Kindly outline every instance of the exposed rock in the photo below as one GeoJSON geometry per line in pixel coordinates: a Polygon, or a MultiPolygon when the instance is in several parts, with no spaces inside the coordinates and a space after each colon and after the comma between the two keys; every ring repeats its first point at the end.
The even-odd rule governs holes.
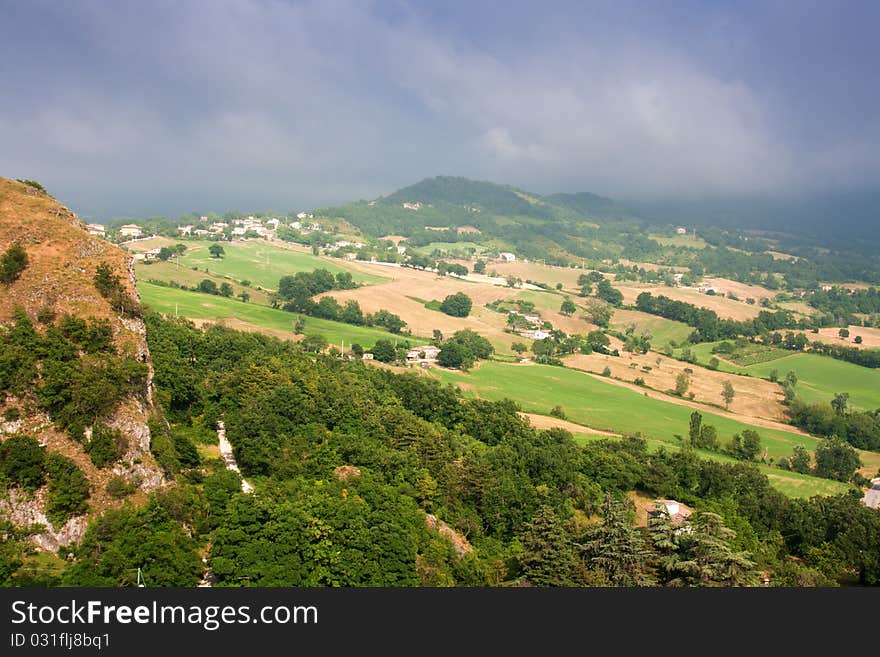
{"type": "Polygon", "coordinates": [[[430,529],[436,531],[442,536],[448,539],[452,544],[453,548],[459,557],[474,550],[465,537],[432,514],[426,514],[426,526],[430,529]]]}
{"type": "Polygon", "coordinates": [[[31,541],[44,550],[55,552],[59,547],[66,546],[81,540],[86,530],[88,522],[87,516],[79,516],[69,519],[64,525],[57,529],[53,525],[44,512],[45,505],[46,487],[37,490],[33,495],[11,488],[4,499],[0,499],[0,510],[15,526],[28,527],[35,525],[44,525],[45,531],[29,537],[31,541]]]}
{"type": "Polygon", "coordinates": [[[343,465],[335,468],[334,471],[335,476],[341,481],[346,481],[350,478],[360,476],[361,472],[358,467],[349,465],[343,465]]]}

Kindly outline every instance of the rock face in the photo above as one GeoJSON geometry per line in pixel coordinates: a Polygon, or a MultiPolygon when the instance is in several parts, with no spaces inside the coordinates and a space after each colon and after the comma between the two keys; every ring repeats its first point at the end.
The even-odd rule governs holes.
{"type": "Polygon", "coordinates": [[[127,445],[125,452],[112,468],[96,469],[80,443],[54,428],[51,418],[34,409],[33,401],[0,395],[0,442],[18,432],[33,436],[49,451],[57,451],[74,460],[90,482],[89,515],[72,518],[61,527],[54,527],[45,514],[45,487],[30,495],[14,489],[0,495],[0,518],[6,517],[17,526],[44,525],[46,529],[31,539],[43,549],[54,550],[82,539],[90,517],[123,503],[110,497],[105,490],[106,483],[112,476],[121,476],[147,493],[166,484],[163,475],[151,453],[148,420],[153,411],[153,369],[146,338],[146,328],[142,318],[121,316],[99,293],[93,283],[98,264],[106,264],[118,276],[128,294],[139,302],[132,258],[115,245],[88,234],[76,215],[47,194],[21,183],[0,178],[0,254],[16,243],[24,246],[29,262],[16,281],[0,288],[0,326],[9,322],[17,308],[23,309],[33,320],[41,309],[50,308],[58,314],[109,320],[113,331],[113,339],[118,355],[146,364],[148,370],[144,388],[120,403],[111,415],[101,422],[121,432],[127,445]],[[12,407],[20,413],[15,421],[3,421],[3,414],[12,407]]]}

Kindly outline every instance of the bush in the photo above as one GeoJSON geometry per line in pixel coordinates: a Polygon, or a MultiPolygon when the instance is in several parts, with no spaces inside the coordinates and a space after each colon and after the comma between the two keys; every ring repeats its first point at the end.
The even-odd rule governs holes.
{"type": "Polygon", "coordinates": [[[57,453],[50,453],[46,460],[46,469],[48,474],[49,486],[46,505],[46,512],[53,525],[59,526],[64,524],[70,517],[86,513],[88,509],[89,487],[88,481],[82,472],[71,459],[57,453]]]}
{"type": "Polygon", "coordinates": [[[552,416],[564,420],[568,418],[564,410],[560,405],[556,405],[551,409],[550,414],[552,416]]]}
{"type": "Polygon", "coordinates": [[[610,367],[607,366],[603,369],[602,374],[603,376],[610,377],[612,373],[610,367]]]}
{"type": "Polygon", "coordinates": [[[13,436],[0,445],[0,475],[5,482],[18,485],[28,490],[34,490],[42,486],[45,482],[45,451],[34,438],[27,436],[13,436]]]}
{"type": "Polygon", "coordinates": [[[101,468],[111,464],[115,462],[124,454],[126,447],[125,439],[121,432],[102,425],[96,425],[93,430],[91,439],[85,448],[95,466],[101,468]]]}
{"type": "Polygon", "coordinates": [[[0,283],[9,284],[15,281],[28,264],[28,257],[24,248],[18,244],[13,244],[4,254],[0,260],[0,283]]]}
{"type": "Polygon", "coordinates": [[[136,483],[127,481],[123,476],[113,476],[108,482],[105,489],[108,494],[115,499],[122,499],[132,494],[137,488],[136,483]]]}
{"type": "Polygon", "coordinates": [[[455,317],[467,317],[471,311],[472,305],[472,300],[468,296],[460,292],[453,295],[448,295],[440,305],[440,310],[446,314],[455,317]]]}

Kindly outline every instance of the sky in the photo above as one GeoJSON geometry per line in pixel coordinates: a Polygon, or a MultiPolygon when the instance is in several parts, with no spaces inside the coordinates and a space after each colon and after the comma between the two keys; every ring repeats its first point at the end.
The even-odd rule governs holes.
{"type": "Polygon", "coordinates": [[[539,193],[588,191],[617,198],[647,201],[796,196],[880,188],[880,3],[789,1],[572,2],[386,1],[191,0],[113,1],[0,0],[0,176],[35,179],[83,218],[174,216],[190,211],[265,210],[294,211],[379,196],[433,175],[457,175],[513,185],[539,193]]]}

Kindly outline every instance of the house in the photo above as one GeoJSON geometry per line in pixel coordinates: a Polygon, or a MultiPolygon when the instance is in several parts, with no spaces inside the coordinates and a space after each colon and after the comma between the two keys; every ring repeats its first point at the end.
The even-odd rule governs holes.
{"type": "Polygon", "coordinates": [[[441,349],[439,347],[432,345],[422,345],[414,348],[408,351],[406,357],[408,361],[435,361],[441,349]]]}
{"type": "Polygon", "coordinates": [[[675,500],[667,499],[659,499],[655,501],[655,510],[648,510],[648,517],[655,517],[661,514],[665,514],[669,516],[673,525],[679,525],[685,522],[692,515],[693,510],[675,500]]]}
{"type": "Polygon", "coordinates": [[[687,229],[683,227],[677,227],[676,230],[676,234],[679,235],[684,235],[687,233],[687,229]]]}
{"type": "Polygon", "coordinates": [[[356,259],[357,255],[356,253],[351,252],[343,254],[343,258],[344,260],[353,261],[356,259]]]}
{"type": "Polygon", "coordinates": [[[143,231],[141,227],[137,225],[133,224],[122,225],[119,230],[119,234],[124,237],[131,237],[135,238],[143,236],[143,231]]]}
{"type": "Polygon", "coordinates": [[[232,230],[232,235],[237,236],[243,236],[249,229],[243,226],[235,226],[232,230]]]}
{"type": "Polygon", "coordinates": [[[536,340],[542,340],[550,337],[550,333],[546,331],[539,329],[529,330],[523,331],[519,333],[520,336],[536,340]]]}
{"type": "Polygon", "coordinates": [[[177,228],[178,232],[182,235],[191,235],[194,229],[194,225],[189,225],[185,226],[178,226],[177,228]]]}
{"type": "Polygon", "coordinates": [[[208,230],[202,229],[197,229],[193,231],[194,235],[199,236],[206,236],[212,233],[208,230]]]}
{"type": "Polygon", "coordinates": [[[402,205],[404,209],[418,210],[422,207],[422,203],[418,202],[413,203],[405,202],[402,205]]]}
{"type": "Polygon", "coordinates": [[[398,254],[402,255],[405,254],[406,250],[406,246],[398,245],[396,248],[398,254]]]}
{"type": "Polygon", "coordinates": [[[91,235],[100,236],[105,236],[105,226],[101,224],[87,224],[86,227],[87,232],[91,235]]]}
{"type": "Polygon", "coordinates": [[[534,326],[539,326],[542,324],[542,320],[539,316],[533,315],[523,315],[523,318],[528,322],[534,326]]]}
{"type": "Polygon", "coordinates": [[[372,360],[374,359],[374,355],[372,353],[366,352],[362,354],[362,360],[372,360]]]}
{"type": "Polygon", "coordinates": [[[867,507],[875,509],[880,509],[880,477],[871,480],[871,487],[864,495],[862,501],[867,507]]]}
{"type": "Polygon", "coordinates": [[[832,290],[833,289],[831,285],[821,285],[820,287],[821,291],[826,292],[828,292],[832,290]]]}
{"type": "Polygon", "coordinates": [[[280,223],[280,220],[276,218],[271,218],[266,221],[267,226],[268,225],[272,225],[272,229],[277,229],[280,223]]]}
{"type": "Polygon", "coordinates": [[[683,277],[683,273],[675,273],[674,275],[673,273],[673,278],[676,285],[681,285],[683,277]]]}
{"type": "Polygon", "coordinates": [[[294,221],[289,224],[291,228],[298,230],[302,229],[302,223],[298,221],[294,221]]]}
{"type": "Polygon", "coordinates": [[[517,259],[514,254],[509,252],[503,252],[499,254],[499,260],[507,262],[513,262],[517,259]]]}
{"type": "Polygon", "coordinates": [[[145,261],[151,261],[157,259],[161,248],[157,247],[144,252],[143,256],[145,261]]]}
{"type": "Polygon", "coordinates": [[[300,212],[296,215],[297,219],[307,219],[305,218],[311,219],[315,216],[314,215],[310,213],[300,212]]]}
{"type": "MultiPolygon", "coordinates": [[[[321,229],[321,224],[312,222],[314,223],[310,223],[309,228],[312,231],[320,231],[321,229]]],[[[313,215],[309,215],[310,218],[313,215]]]]}

